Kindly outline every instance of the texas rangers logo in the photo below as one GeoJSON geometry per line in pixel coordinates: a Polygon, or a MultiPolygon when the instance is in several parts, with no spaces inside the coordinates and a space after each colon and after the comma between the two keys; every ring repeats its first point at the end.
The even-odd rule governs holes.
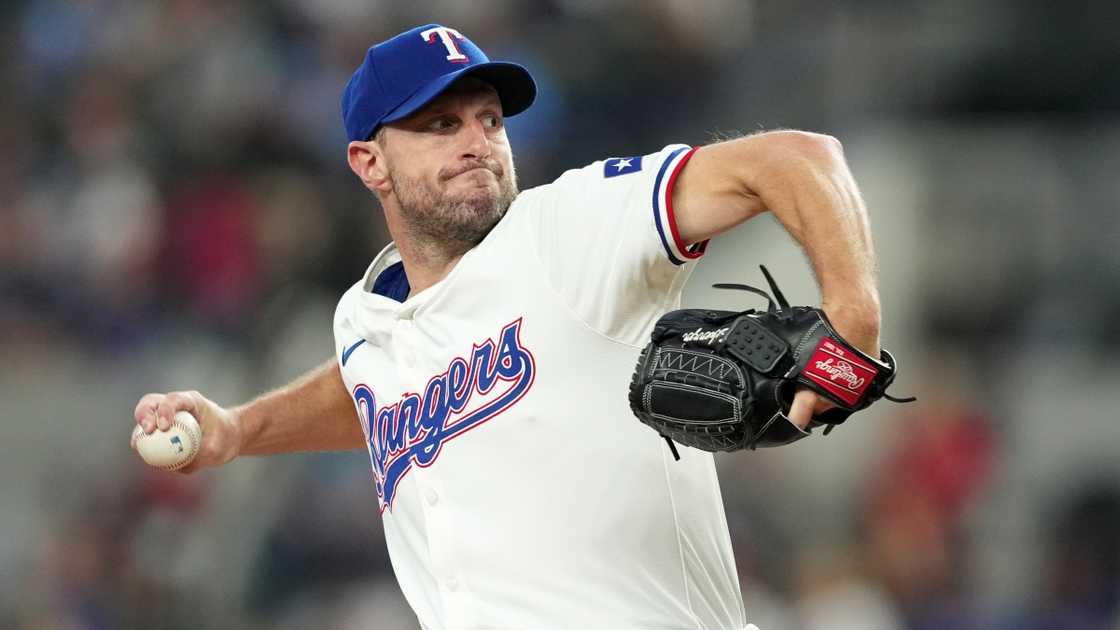
{"type": "Polygon", "coordinates": [[[451,360],[446,370],[432,377],[421,394],[408,392],[391,404],[378,407],[373,391],[365,383],[354,387],[353,395],[367,439],[376,490],[382,512],[391,508],[397,486],[413,465],[428,467],[436,461],[445,443],[494,418],[518,402],[532,386],[535,375],[535,362],[532,353],[520,343],[521,322],[520,318],[503,327],[496,342],[490,338],[472,345],[469,358],[457,357],[451,360]]]}
{"type": "Polygon", "coordinates": [[[464,36],[455,29],[441,26],[436,26],[420,33],[421,37],[430,44],[434,43],[438,41],[442,43],[448,53],[446,59],[454,63],[465,63],[469,61],[469,57],[463,53],[456,43],[455,39],[464,40],[464,36]]]}

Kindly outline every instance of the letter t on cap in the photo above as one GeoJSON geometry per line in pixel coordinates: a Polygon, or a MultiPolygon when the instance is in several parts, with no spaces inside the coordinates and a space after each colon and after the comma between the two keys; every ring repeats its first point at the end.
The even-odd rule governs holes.
{"type": "Polygon", "coordinates": [[[439,39],[444,45],[448,53],[446,59],[453,62],[467,62],[469,59],[458,47],[451,35],[461,40],[465,37],[455,29],[442,26],[438,26],[421,32],[421,36],[429,43],[434,43],[435,39],[432,35],[437,35],[439,39]]]}

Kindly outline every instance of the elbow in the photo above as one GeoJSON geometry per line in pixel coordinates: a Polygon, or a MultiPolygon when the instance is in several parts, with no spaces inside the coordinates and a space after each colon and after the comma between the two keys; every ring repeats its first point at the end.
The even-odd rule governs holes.
{"type": "Polygon", "coordinates": [[[842,144],[838,139],[831,135],[802,131],[788,130],[767,133],[762,135],[771,136],[768,141],[777,154],[788,156],[796,156],[814,163],[827,163],[844,162],[844,152],[842,144]]]}
{"type": "Polygon", "coordinates": [[[760,193],[765,188],[806,181],[806,179],[831,179],[842,176],[848,171],[843,146],[837,138],[829,135],[801,131],[783,130],[764,133],[745,139],[754,140],[749,147],[757,158],[757,170],[752,178],[753,189],[760,193]]]}

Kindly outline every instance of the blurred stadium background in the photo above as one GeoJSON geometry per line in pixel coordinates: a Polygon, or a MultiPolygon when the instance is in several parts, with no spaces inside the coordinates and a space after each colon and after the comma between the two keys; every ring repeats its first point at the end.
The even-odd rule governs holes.
{"type": "MultiPolygon", "coordinates": [[[[961,0],[836,2],[717,0],[274,0],[266,3],[213,0],[27,0],[3,2],[0,119],[0,352],[0,627],[21,629],[200,628],[415,628],[387,561],[365,456],[362,452],[252,459],[188,478],[151,472],[127,449],[131,408],[148,391],[196,388],[229,405],[288,379],[332,354],[331,315],[335,301],[387,239],[375,201],[347,170],[337,104],[340,89],[367,46],[412,25],[434,21],[456,26],[498,57],[525,62],[542,83],[539,103],[509,125],[524,188],[601,157],[651,152],[670,142],[704,143],[720,136],[785,126],[839,136],[870,206],[882,270],[884,342],[903,359],[896,391],[920,396],[915,406],[882,405],[832,434],[785,449],[718,458],[749,619],[766,629],[1119,629],[1120,625],[1120,369],[1115,360],[1120,344],[1120,45],[1117,4],[961,0]]],[[[806,263],[772,220],[764,217],[715,242],[687,288],[685,303],[745,307],[741,299],[706,288],[714,281],[758,281],[757,264],[767,263],[797,301],[817,299],[806,263]]]]}

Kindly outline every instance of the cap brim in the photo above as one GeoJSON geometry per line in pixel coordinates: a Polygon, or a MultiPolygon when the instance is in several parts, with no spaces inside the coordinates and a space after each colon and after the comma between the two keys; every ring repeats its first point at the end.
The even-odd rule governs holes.
{"type": "Polygon", "coordinates": [[[507,62],[487,62],[468,67],[442,76],[423,87],[383,117],[382,124],[397,121],[409,116],[430,102],[459,79],[467,76],[476,77],[492,85],[497,91],[502,107],[504,117],[514,116],[526,110],[535,101],[536,91],[536,84],[526,68],[518,64],[507,62]]]}

